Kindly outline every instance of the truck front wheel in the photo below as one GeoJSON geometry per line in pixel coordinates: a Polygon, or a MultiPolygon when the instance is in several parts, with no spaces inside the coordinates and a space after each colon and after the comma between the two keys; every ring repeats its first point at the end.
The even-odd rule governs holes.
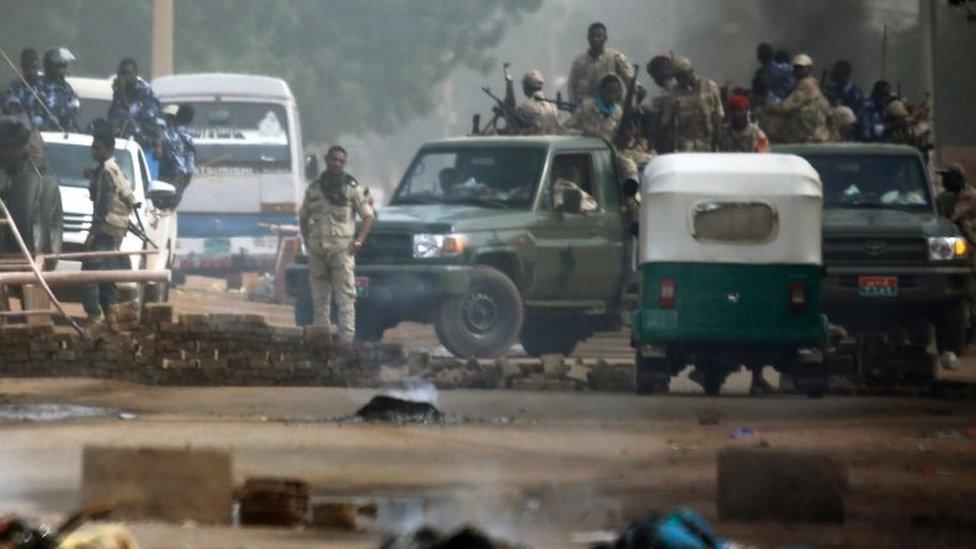
{"type": "Polygon", "coordinates": [[[968,307],[966,301],[959,301],[947,306],[940,314],[941,318],[938,323],[937,340],[939,351],[951,351],[960,356],[966,345],[969,317],[968,307]]]}
{"type": "Polygon", "coordinates": [[[446,349],[456,356],[464,358],[490,358],[502,355],[512,346],[521,331],[523,320],[523,306],[520,294],[513,282],[501,272],[491,267],[477,266],[474,270],[466,291],[461,295],[448,298],[442,302],[434,325],[439,339],[446,349]]]}

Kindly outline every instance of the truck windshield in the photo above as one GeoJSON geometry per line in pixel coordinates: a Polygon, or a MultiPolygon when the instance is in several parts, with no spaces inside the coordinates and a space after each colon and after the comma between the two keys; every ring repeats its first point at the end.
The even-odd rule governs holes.
{"type": "MultiPolygon", "coordinates": [[[[61,185],[66,186],[88,188],[90,184],[83,171],[87,167],[92,168],[96,167],[96,163],[92,160],[89,146],[79,144],[61,143],[45,143],[45,163],[57,174],[61,185]]],[[[122,169],[127,181],[134,187],[135,181],[132,155],[127,150],[116,150],[115,160],[122,169]]]]}
{"type": "Polygon", "coordinates": [[[805,157],[818,172],[822,180],[825,208],[887,208],[932,211],[931,198],[922,164],[913,156],[810,155],[805,157]]]}
{"type": "Polygon", "coordinates": [[[188,102],[195,110],[194,121],[189,127],[197,153],[197,168],[202,173],[226,172],[243,173],[291,172],[291,161],[288,119],[283,104],[217,101],[188,102]]]}
{"type": "Polygon", "coordinates": [[[502,208],[528,208],[532,203],[540,178],[544,163],[546,151],[542,149],[518,148],[459,148],[424,149],[414,160],[391,201],[391,205],[416,204],[465,204],[478,206],[502,208]]]}

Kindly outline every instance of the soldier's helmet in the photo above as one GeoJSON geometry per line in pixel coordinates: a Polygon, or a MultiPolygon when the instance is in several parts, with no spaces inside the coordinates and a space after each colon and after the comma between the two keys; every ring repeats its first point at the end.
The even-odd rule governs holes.
{"type": "Polygon", "coordinates": [[[60,47],[53,49],[47,50],[44,55],[44,64],[66,65],[72,62],[77,58],[65,47],[60,47]]]}
{"type": "Polygon", "coordinates": [[[792,66],[813,67],[813,60],[809,55],[800,53],[802,54],[795,55],[792,61],[792,66]]]}
{"type": "Polygon", "coordinates": [[[539,70],[532,70],[524,75],[522,80],[523,84],[531,86],[536,88],[540,88],[544,87],[545,83],[544,78],[542,74],[539,70]]]}
{"type": "Polygon", "coordinates": [[[678,56],[674,61],[674,68],[676,73],[687,73],[693,71],[693,65],[691,60],[687,57],[683,56],[678,56]]]}

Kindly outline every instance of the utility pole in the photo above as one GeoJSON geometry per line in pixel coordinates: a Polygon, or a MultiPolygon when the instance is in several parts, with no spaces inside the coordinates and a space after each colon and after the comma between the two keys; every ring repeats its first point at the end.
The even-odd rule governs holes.
{"type": "Polygon", "coordinates": [[[151,51],[151,71],[153,77],[168,75],[173,73],[173,6],[174,0],[153,0],[152,34],[151,51]]]}
{"type": "Polygon", "coordinates": [[[936,48],[938,0],[919,0],[919,17],[918,28],[920,32],[920,47],[923,88],[929,95],[929,120],[931,131],[931,143],[936,146],[933,150],[933,160],[938,164],[941,160],[940,151],[938,145],[937,120],[936,83],[935,79],[936,69],[936,48]]]}

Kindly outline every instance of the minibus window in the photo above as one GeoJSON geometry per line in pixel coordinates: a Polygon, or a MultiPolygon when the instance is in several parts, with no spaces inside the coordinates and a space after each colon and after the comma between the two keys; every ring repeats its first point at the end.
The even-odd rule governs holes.
{"type": "Polygon", "coordinates": [[[728,202],[710,201],[697,204],[693,210],[693,237],[700,241],[743,243],[758,243],[772,240],[775,236],[778,224],[776,211],[768,204],[759,202],[728,202]]]}

